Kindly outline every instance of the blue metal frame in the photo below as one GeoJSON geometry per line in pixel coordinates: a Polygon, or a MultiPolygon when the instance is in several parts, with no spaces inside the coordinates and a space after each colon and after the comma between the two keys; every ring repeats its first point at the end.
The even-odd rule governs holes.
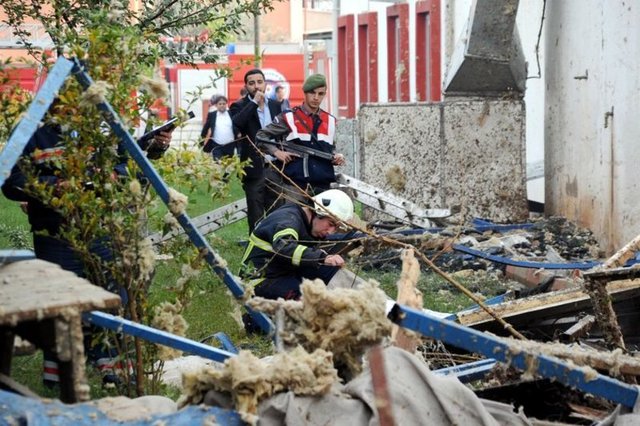
{"type": "MultiPolygon", "coordinates": [[[[70,60],[60,56],[49,74],[43,86],[38,93],[29,108],[25,117],[20,122],[12,134],[4,149],[0,154],[0,186],[4,183],[12,168],[16,164],[26,145],[49,108],[59,90],[71,72],[85,90],[92,85],[93,81],[77,58],[70,60]]],[[[148,179],[164,203],[168,205],[170,201],[169,189],[134,139],[123,126],[118,115],[107,101],[98,103],[97,107],[103,112],[103,116],[114,132],[122,141],[126,149],[148,179]]],[[[234,276],[229,270],[218,262],[219,257],[204,237],[198,230],[185,212],[176,217],[191,241],[204,256],[205,260],[237,299],[243,299],[245,291],[239,278],[234,276]]],[[[268,316],[260,312],[254,311],[245,306],[255,322],[265,333],[269,334],[273,333],[274,327],[272,322],[268,316]]]]}
{"type": "Polygon", "coordinates": [[[235,346],[229,336],[222,332],[217,332],[219,333],[215,333],[212,337],[216,338],[220,344],[221,344],[223,349],[233,354],[238,354],[239,352],[238,348],[235,346]]]}
{"type": "Polygon", "coordinates": [[[227,359],[236,355],[236,354],[185,338],[160,330],[112,315],[98,311],[91,311],[93,312],[83,314],[83,319],[95,325],[112,330],[141,338],[151,342],[163,345],[219,362],[223,362],[227,359]]]}
{"type": "Polygon", "coordinates": [[[0,264],[2,264],[20,261],[27,260],[35,259],[35,253],[30,250],[0,250],[0,264]]]}
{"type": "MultiPolygon", "coordinates": [[[[450,247],[456,251],[488,260],[492,262],[507,265],[526,268],[556,270],[573,269],[586,270],[602,264],[594,261],[588,262],[554,263],[542,262],[518,261],[503,256],[493,255],[459,244],[454,244],[450,247]]],[[[533,224],[525,223],[527,224],[500,225],[477,219],[473,219],[474,228],[477,232],[482,232],[490,230],[498,232],[503,232],[518,229],[527,229],[533,227],[533,224]]],[[[426,233],[436,233],[440,232],[445,228],[430,228],[426,229],[412,229],[397,231],[384,232],[377,234],[383,236],[396,234],[409,236],[412,235],[422,235],[426,233]]],[[[327,241],[339,241],[345,238],[345,234],[334,234],[327,237],[327,241]]],[[[370,235],[363,233],[355,233],[350,239],[366,238],[370,235]]],[[[627,265],[638,262],[634,260],[627,263],[627,265]]]]}
{"type": "Polygon", "coordinates": [[[526,268],[540,269],[542,268],[550,270],[553,269],[572,269],[587,270],[592,268],[601,264],[601,262],[589,262],[555,263],[539,262],[521,261],[517,261],[506,257],[488,254],[484,252],[459,244],[453,244],[452,248],[457,251],[465,253],[477,257],[492,261],[492,262],[526,268]]]}
{"type": "Polygon", "coordinates": [[[517,342],[510,344],[505,340],[455,323],[451,321],[441,319],[411,308],[396,304],[389,314],[391,320],[401,326],[418,332],[428,337],[443,341],[456,347],[486,356],[511,365],[521,370],[529,370],[534,369],[535,373],[543,377],[555,380],[568,386],[577,388],[585,392],[600,396],[616,403],[633,408],[638,398],[638,388],[603,375],[597,374],[593,377],[589,376],[578,367],[572,366],[549,356],[537,354],[529,354],[517,347],[517,342]]]}
{"type": "Polygon", "coordinates": [[[24,115],[12,133],[4,149],[0,154],[0,186],[2,186],[7,178],[10,174],[13,167],[17,162],[28,142],[51,105],[60,88],[61,88],[74,65],[73,62],[61,57],[50,71],[45,82],[37,94],[24,115]]]}
{"type": "Polygon", "coordinates": [[[114,426],[118,425],[135,426],[161,425],[182,426],[187,426],[205,424],[219,424],[225,426],[244,426],[245,424],[237,412],[216,407],[194,406],[188,406],[172,414],[151,416],[142,420],[123,422],[110,419],[107,415],[89,403],[68,405],[55,400],[40,400],[28,398],[0,390],[0,424],[66,426],[71,424],[85,426],[114,426]]]}
{"type": "MultiPolygon", "coordinates": [[[[137,143],[121,123],[118,115],[107,101],[96,104],[103,113],[105,120],[117,136],[123,141],[125,148],[136,162],[159,196],[167,206],[170,202],[169,189],[137,143]]],[[[237,299],[243,298],[245,291],[238,278],[233,275],[226,267],[220,265],[217,259],[219,257],[202,234],[198,230],[185,212],[176,217],[191,241],[202,254],[214,272],[218,275],[237,299]]],[[[78,59],[74,58],[73,74],[86,91],[94,83],[78,59]]],[[[270,318],[262,313],[252,310],[246,306],[245,307],[259,327],[268,334],[273,332],[274,328],[270,318]]]]}

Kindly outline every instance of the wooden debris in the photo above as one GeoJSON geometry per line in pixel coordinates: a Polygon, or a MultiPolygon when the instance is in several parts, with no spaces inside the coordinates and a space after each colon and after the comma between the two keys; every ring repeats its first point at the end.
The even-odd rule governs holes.
{"type": "Polygon", "coordinates": [[[59,315],[64,317],[69,309],[81,312],[99,309],[117,308],[120,304],[119,296],[94,285],[72,273],[64,270],[57,265],[40,260],[29,260],[9,264],[0,267],[0,325],[14,325],[23,321],[38,320],[59,315]]]}
{"type": "Polygon", "coordinates": [[[637,251],[640,250],[640,235],[638,235],[621,249],[612,256],[602,265],[602,269],[609,269],[624,266],[625,263],[634,256],[637,251]]]}
{"type": "Polygon", "coordinates": [[[375,398],[375,404],[378,414],[379,422],[380,426],[395,426],[393,414],[392,399],[389,391],[382,350],[382,346],[378,345],[370,349],[369,360],[373,391],[375,398]]]}
{"type": "MultiPolygon", "coordinates": [[[[413,250],[404,250],[401,255],[402,259],[402,270],[400,278],[397,283],[398,290],[397,303],[408,306],[419,310],[423,309],[423,302],[422,293],[417,288],[417,284],[420,274],[420,266],[414,255],[413,250]]],[[[392,332],[392,340],[395,345],[413,354],[420,343],[420,337],[413,332],[404,328],[394,325],[392,332]]]]}
{"type": "MultiPolygon", "coordinates": [[[[492,305],[493,312],[512,321],[525,323],[534,318],[544,318],[557,317],[562,314],[587,309],[591,306],[588,294],[582,289],[572,288],[562,291],[541,294],[522,299],[518,299],[500,304],[492,305]]],[[[623,280],[611,282],[607,287],[607,292],[614,301],[632,297],[640,296],[640,280],[623,280]]],[[[458,314],[458,321],[464,325],[474,326],[493,321],[493,317],[484,311],[463,312],[458,314]]]]}
{"type": "Polygon", "coordinates": [[[605,419],[609,415],[609,411],[600,410],[589,407],[569,402],[566,404],[573,410],[572,417],[588,420],[594,422],[599,422],[605,419]]]}
{"type": "Polygon", "coordinates": [[[0,373],[9,374],[14,344],[14,335],[20,335],[39,347],[54,347],[59,359],[60,377],[60,397],[63,402],[74,402],[89,400],[89,390],[84,371],[85,363],[81,316],[83,312],[106,308],[117,308],[121,302],[118,296],[92,284],[71,272],[64,270],[58,265],[40,260],[27,260],[0,266],[0,327],[3,331],[0,335],[0,373]]]}
{"type": "Polygon", "coordinates": [[[547,343],[531,341],[521,341],[513,339],[512,347],[533,354],[538,354],[551,356],[565,360],[571,360],[575,365],[589,367],[602,371],[606,371],[613,376],[627,375],[630,376],[640,376],[640,359],[635,357],[623,354],[622,350],[618,349],[612,352],[600,351],[576,345],[567,345],[559,343],[547,343]]]}
{"type": "Polygon", "coordinates": [[[585,336],[596,322],[595,316],[591,315],[587,315],[582,318],[574,325],[567,330],[561,335],[561,340],[569,342],[574,342],[581,337],[585,336]]]}
{"type": "Polygon", "coordinates": [[[607,291],[607,280],[603,279],[598,279],[585,275],[584,280],[584,288],[590,298],[596,321],[601,329],[606,343],[610,349],[619,348],[626,351],[623,335],[616,316],[609,293],[607,291]]]}

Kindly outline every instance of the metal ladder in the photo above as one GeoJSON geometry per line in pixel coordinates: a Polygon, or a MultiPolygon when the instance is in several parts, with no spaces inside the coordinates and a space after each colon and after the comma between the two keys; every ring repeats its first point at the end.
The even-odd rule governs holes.
{"type": "Polygon", "coordinates": [[[451,216],[452,213],[450,209],[425,209],[410,201],[352,177],[344,174],[337,174],[336,178],[339,187],[351,190],[353,198],[365,205],[384,213],[411,225],[422,228],[429,228],[434,226],[429,219],[441,219],[451,216]]]}
{"type": "MultiPolygon", "coordinates": [[[[337,174],[338,187],[346,189],[352,194],[354,199],[368,206],[391,216],[410,225],[426,229],[434,226],[429,219],[442,219],[450,216],[452,212],[448,209],[424,209],[414,203],[347,175],[337,174]]],[[[194,218],[192,222],[201,234],[206,235],[234,222],[238,221],[246,217],[246,199],[241,199],[234,202],[194,218]]],[[[184,234],[184,231],[180,232],[173,231],[163,235],[160,231],[149,236],[154,244],[168,241],[176,236],[184,234]]]]}
{"type": "MultiPolygon", "coordinates": [[[[241,199],[234,202],[196,217],[192,219],[193,224],[201,234],[206,235],[215,231],[225,226],[243,219],[247,216],[247,208],[246,199],[241,199]]],[[[148,236],[154,245],[167,241],[179,235],[184,235],[184,230],[175,230],[163,235],[160,231],[148,236]]]]}

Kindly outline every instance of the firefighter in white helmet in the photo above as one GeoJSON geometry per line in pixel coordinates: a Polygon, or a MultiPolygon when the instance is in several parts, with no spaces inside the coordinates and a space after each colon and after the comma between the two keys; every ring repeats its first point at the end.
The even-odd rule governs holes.
{"type": "Polygon", "coordinates": [[[255,295],[270,299],[298,299],[300,295],[300,285],[303,279],[321,279],[327,284],[344,264],[344,260],[339,254],[329,254],[322,250],[313,246],[315,241],[322,240],[334,233],[353,216],[353,203],[348,195],[338,189],[330,189],[313,197],[313,206],[301,206],[297,204],[286,204],[274,211],[261,221],[250,236],[248,245],[243,258],[243,277],[251,282],[255,287],[255,295]]]}

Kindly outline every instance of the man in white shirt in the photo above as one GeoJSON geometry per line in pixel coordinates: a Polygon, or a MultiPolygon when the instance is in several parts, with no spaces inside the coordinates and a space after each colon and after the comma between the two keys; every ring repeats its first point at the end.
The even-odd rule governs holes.
{"type": "Polygon", "coordinates": [[[211,152],[214,159],[218,160],[224,157],[233,156],[237,145],[233,142],[236,140],[236,132],[233,126],[232,120],[227,108],[228,99],[224,96],[220,95],[213,98],[212,99],[215,110],[209,113],[203,130],[205,145],[203,149],[207,152],[211,152]]]}

